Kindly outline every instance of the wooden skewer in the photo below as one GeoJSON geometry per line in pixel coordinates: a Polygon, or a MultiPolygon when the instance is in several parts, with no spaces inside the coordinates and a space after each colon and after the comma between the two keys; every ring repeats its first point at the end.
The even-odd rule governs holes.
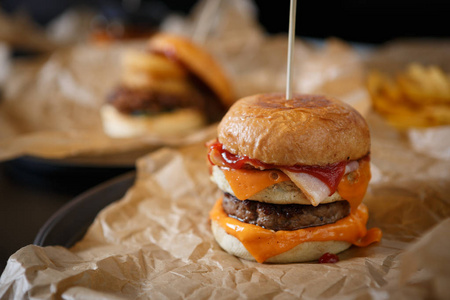
{"type": "Polygon", "coordinates": [[[293,59],[293,55],[295,40],[295,30],[296,16],[296,12],[297,0],[291,0],[290,5],[289,29],[288,42],[288,47],[287,66],[287,70],[286,93],[286,100],[292,99],[292,71],[293,59]]]}

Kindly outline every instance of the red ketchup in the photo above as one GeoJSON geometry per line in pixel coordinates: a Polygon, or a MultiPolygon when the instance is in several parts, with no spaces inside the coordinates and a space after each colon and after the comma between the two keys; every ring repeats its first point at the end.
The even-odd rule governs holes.
{"type": "Polygon", "coordinates": [[[329,253],[324,253],[319,259],[319,263],[337,263],[339,261],[339,257],[335,254],[329,253]]]}
{"type": "Polygon", "coordinates": [[[226,166],[233,169],[240,169],[245,167],[245,165],[250,165],[256,168],[265,169],[285,169],[292,172],[303,173],[309,174],[319,179],[329,187],[331,196],[335,192],[339,183],[344,175],[347,162],[345,161],[340,162],[323,166],[298,165],[288,166],[283,166],[271,164],[267,164],[255,159],[252,159],[246,156],[241,156],[233,154],[224,149],[222,144],[217,141],[208,145],[210,149],[208,154],[208,158],[211,164],[215,165],[211,160],[211,152],[215,151],[219,152],[223,163],[226,166]]]}

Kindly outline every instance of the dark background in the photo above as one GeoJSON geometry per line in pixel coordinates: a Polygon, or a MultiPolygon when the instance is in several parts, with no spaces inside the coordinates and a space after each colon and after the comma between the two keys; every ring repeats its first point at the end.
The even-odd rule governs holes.
{"type": "MultiPolygon", "coordinates": [[[[448,12],[450,5],[449,1],[438,0],[422,1],[353,0],[331,1],[309,0],[311,1],[298,1],[297,8],[297,19],[296,34],[302,36],[320,38],[334,36],[349,41],[372,43],[382,43],[398,37],[446,37],[450,36],[449,16],[448,12]]],[[[156,26],[166,15],[173,11],[187,14],[196,2],[195,0],[165,0],[141,1],[140,11],[130,14],[125,13],[122,5],[123,1],[102,0],[92,1],[58,0],[3,0],[3,9],[9,12],[21,10],[26,11],[40,24],[44,25],[68,8],[81,5],[91,7],[99,11],[103,15],[110,19],[116,18],[136,23],[148,23],[156,26]]],[[[259,10],[259,19],[269,33],[287,32],[290,0],[270,1],[255,0],[259,10]]]]}

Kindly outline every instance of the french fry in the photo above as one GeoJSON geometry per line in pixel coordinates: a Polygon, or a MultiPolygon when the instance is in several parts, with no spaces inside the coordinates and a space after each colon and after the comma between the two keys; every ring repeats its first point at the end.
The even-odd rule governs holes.
{"type": "Polygon", "coordinates": [[[417,64],[412,64],[405,73],[399,74],[397,78],[397,83],[402,91],[411,101],[419,104],[428,103],[444,103],[450,101],[450,78],[441,70],[435,66],[431,66],[426,68],[417,64]]]}
{"type": "Polygon", "coordinates": [[[450,76],[446,74],[439,68],[435,66],[431,66],[425,67],[416,63],[409,65],[404,72],[398,73],[395,77],[389,76],[378,71],[374,71],[370,73],[367,81],[367,87],[371,97],[374,110],[384,116],[395,127],[404,129],[410,127],[424,127],[450,124],[450,76]]]}

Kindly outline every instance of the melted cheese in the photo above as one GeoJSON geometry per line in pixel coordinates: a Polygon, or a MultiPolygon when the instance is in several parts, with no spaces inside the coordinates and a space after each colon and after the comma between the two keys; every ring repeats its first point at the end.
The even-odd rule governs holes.
{"type": "Polygon", "coordinates": [[[224,211],[222,207],[222,198],[216,202],[210,213],[211,219],[215,221],[229,234],[237,238],[257,261],[262,263],[269,258],[285,252],[304,242],[315,241],[346,241],[358,246],[366,246],[381,239],[381,232],[378,228],[373,229],[368,232],[365,226],[368,218],[367,207],[362,204],[353,212],[348,216],[332,224],[301,229],[293,231],[272,231],[255,225],[244,223],[228,216],[224,211]]]}
{"type": "Polygon", "coordinates": [[[371,228],[371,229],[367,231],[365,236],[358,240],[352,243],[356,246],[361,247],[366,247],[372,243],[374,242],[378,242],[381,240],[382,236],[382,231],[378,228],[371,228]]]}
{"type": "MultiPolygon", "coordinates": [[[[274,184],[290,180],[295,176],[289,172],[289,177],[281,171],[277,170],[231,169],[225,168],[221,168],[234,194],[238,199],[243,200],[248,199],[255,194],[274,184]]],[[[368,186],[371,177],[370,170],[370,162],[364,159],[360,161],[359,166],[355,171],[351,170],[354,174],[344,176],[338,186],[337,191],[341,197],[349,202],[353,212],[362,201],[368,186]],[[351,175],[351,180],[349,179],[351,175]]],[[[309,177],[313,177],[315,184],[310,184],[308,180],[300,182],[296,180],[294,182],[302,191],[306,196],[310,190],[317,194],[320,186],[324,190],[321,195],[329,196],[329,188],[320,180],[310,175],[303,173],[297,173],[309,177]]],[[[323,201],[318,202],[308,197],[312,205],[316,206],[323,201]]]]}
{"type": "Polygon", "coordinates": [[[234,194],[237,198],[241,200],[245,200],[257,193],[274,184],[289,180],[289,177],[282,172],[277,170],[265,170],[233,169],[229,169],[221,168],[234,194]]]}
{"type": "Polygon", "coordinates": [[[347,175],[343,177],[337,188],[337,191],[341,197],[349,202],[353,213],[362,201],[364,197],[371,177],[370,168],[370,162],[364,159],[360,161],[359,168],[352,174],[347,175]],[[351,180],[348,178],[352,178],[351,180]]]}

